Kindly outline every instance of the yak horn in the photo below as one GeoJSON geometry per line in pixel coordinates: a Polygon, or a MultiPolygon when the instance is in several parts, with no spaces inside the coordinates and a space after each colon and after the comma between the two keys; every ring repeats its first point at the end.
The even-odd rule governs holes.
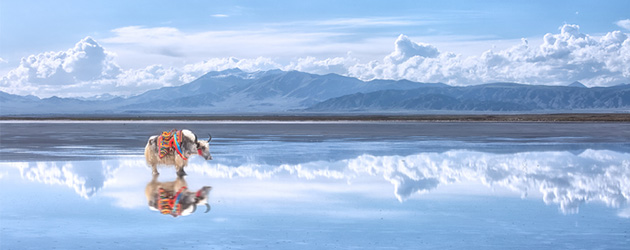
{"type": "Polygon", "coordinates": [[[195,212],[197,207],[196,204],[193,204],[193,209],[191,213],[194,213],[195,212]]]}
{"type": "Polygon", "coordinates": [[[207,210],[203,213],[205,213],[209,212],[211,208],[209,204],[206,203],[205,206],[206,204],[207,210]]]}
{"type": "Polygon", "coordinates": [[[211,141],[212,137],[210,133],[208,133],[209,136],[208,141],[211,141]]]}

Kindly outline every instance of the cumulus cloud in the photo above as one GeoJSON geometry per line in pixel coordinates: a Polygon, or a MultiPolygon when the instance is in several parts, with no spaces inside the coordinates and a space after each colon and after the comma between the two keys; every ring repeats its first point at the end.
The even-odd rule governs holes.
{"type": "Polygon", "coordinates": [[[414,42],[402,34],[396,41],[394,51],[381,61],[375,61],[365,64],[357,64],[349,69],[349,75],[364,79],[382,78],[387,79],[406,79],[423,82],[443,82],[455,85],[466,85],[493,82],[515,82],[529,84],[556,85],[564,85],[569,82],[580,81],[591,86],[607,86],[630,81],[630,53],[630,41],[627,34],[618,31],[610,32],[598,39],[580,32],[578,25],[566,24],[560,28],[560,33],[556,34],[547,33],[543,38],[543,43],[539,46],[530,46],[526,38],[519,44],[500,51],[489,50],[478,56],[465,57],[447,52],[440,52],[433,46],[414,42]]]}
{"type": "MultiPolygon", "coordinates": [[[[123,69],[115,63],[116,55],[108,51],[93,39],[88,37],[78,42],[73,48],[66,51],[48,52],[29,56],[22,59],[19,66],[0,79],[0,90],[13,94],[26,95],[31,94],[41,97],[59,96],[63,97],[84,96],[92,96],[104,93],[127,96],[162,87],[180,85],[192,81],[208,72],[237,68],[251,72],[255,71],[275,69],[296,70],[325,74],[333,72],[343,74],[352,62],[347,58],[335,58],[318,61],[312,57],[300,58],[296,62],[284,65],[266,57],[258,57],[254,59],[230,57],[211,58],[200,62],[187,64],[180,67],[167,67],[160,64],[153,64],[145,67],[134,69],[123,69]]],[[[140,39],[154,40],[161,45],[149,46],[155,49],[160,48],[158,53],[176,55],[179,50],[169,45],[180,41],[180,33],[177,29],[165,28],[143,29],[139,27],[125,27],[115,31],[122,35],[109,42],[122,43],[130,43],[140,39]]]]}
{"type": "MultiPolygon", "coordinates": [[[[123,27],[113,30],[114,36],[102,40],[120,51],[137,55],[153,55],[149,63],[136,68],[123,69],[117,63],[118,56],[107,50],[89,36],[81,40],[72,48],[65,51],[41,53],[23,58],[19,66],[0,79],[0,90],[14,94],[32,94],[42,97],[57,96],[91,96],[106,93],[117,95],[132,95],[156,88],[185,84],[208,72],[236,68],[251,72],[272,69],[295,70],[318,74],[335,73],[364,80],[381,79],[404,79],[422,82],[441,82],[453,85],[471,85],[492,82],[513,82],[527,84],[554,85],[565,85],[578,80],[588,86],[608,86],[630,82],[630,37],[628,33],[613,31],[597,37],[581,33],[579,25],[565,24],[555,33],[549,33],[543,36],[539,45],[533,45],[525,38],[520,43],[504,49],[490,49],[478,55],[468,56],[441,50],[436,46],[415,41],[403,34],[395,39],[392,53],[383,52],[380,60],[364,61],[369,50],[378,51],[368,40],[350,43],[334,42],[342,34],[308,34],[270,30],[246,32],[220,31],[189,33],[170,27],[149,28],[138,26],[123,27]],[[165,66],[154,61],[161,58],[185,58],[186,63],[176,66],[165,66]],[[198,55],[205,55],[202,60],[198,55]]],[[[623,28],[629,23],[627,19],[616,23],[623,28]]],[[[133,56],[133,61],[144,62],[140,57],[133,56]]]]}
{"type": "MultiPolygon", "coordinates": [[[[492,49],[475,56],[465,56],[447,51],[441,51],[434,45],[417,42],[404,35],[400,35],[394,42],[394,50],[380,60],[362,62],[351,46],[358,48],[358,44],[340,44],[324,47],[319,43],[323,39],[332,39],[335,35],[298,39],[290,34],[274,42],[283,46],[274,46],[274,49],[286,48],[282,51],[273,50],[274,55],[286,58],[287,52],[302,48],[308,48],[307,53],[317,54],[324,48],[329,54],[345,50],[345,56],[326,57],[311,55],[300,56],[289,61],[276,59],[266,56],[260,56],[252,59],[229,57],[214,58],[185,66],[184,72],[197,72],[203,70],[223,69],[231,67],[240,67],[248,71],[264,70],[275,68],[286,70],[296,70],[319,74],[336,73],[366,80],[379,79],[404,79],[423,82],[442,82],[454,85],[467,85],[491,82],[514,82],[528,84],[555,85],[565,85],[570,82],[579,81],[589,86],[607,86],[630,82],[630,42],[629,35],[620,31],[612,31],[600,37],[595,37],[581,33],[578,25],[566,24],[560,28],[558,33],[548,33],[542,37],[542,44],[534,46],[526,39],[522,39],[520,43],[505,49],[498,50],[492,49]]],[[[228,45],[226,39],[235,39],[260,42],[255,47],[268,47],[270,41],[266,34],[255,33],[241,38],[225,32],[218,33],[182,34],[184,38],[203,40],[220,40],[228,47],[249,48],[252,45],[228,45]]],[[[138,27],[134,27],[134,34],[157,34],[161,40],[173,40],[168,44],[175,44],[181,32],[173,29],[156,30],[138,27]]],[[[140,39],[134,36],[121,34],[111,40],[117,43],[136,41],[140,39]]],[[[230,51],[244,51],[240,49],[234,48],[230,51]]]]}
{"type": "Polygon", "coordinates": [[[94,81],[114,78],[121,70],[113,61],[113,54],[106,51],[95,41],[91,37],[86,37],[80,41],[72,48],[65,51],[53,52],[47,52],[22,58],[18,67],[10,72],[0,80],[0,85],[3,90],[8,90],[11,92],[29,93],[38,90],[39,88],[52,89],[87,81],[94,81]]]}
{"type": "Polygon", "coordinates": [[[400,35],[395,43],[395,50],[389,56],[385,57],[385,61],[391,63],[401,63],[406,61],[415,56],[426,58],[433,58],[438,57],[439,53],[437,49],[431,45],[412,42],[407,36],[400,35]]]}
{"type": "Polygon", "coordinates": [[[316,74],[326,74],[333,73],[342,75],[346,75],[348,72],[348,68],[358,63],[357,59],[352,57],[351,52],[345,57],[338,57],[322,59],[318,59],[314,57],[308,57],[300,58],[286,66],[282,67],[282,69],[287,71],[294,70],[316,74]]]}
{"type": "Polygon", "coordinates": [[[283,66],[266,57],[260,57],[253,59],[241,59],[233,57],[228,57],[226,58],[214,58],[200,62],[201,63],[188,64],[183,67],[183,72],[185,72],[186,76],[197,77],[211,71],[219,71],[236,68],[246,71],[251,71],[249,72],[264,70],[277,69],[283,66]]]}
{"type": "Polygon", "coordinates": [[[0,79],[0,90],[10,93],[23,95],[32,94],[42,97],[56,96],[88,96],[106,93],[118,95],[126,95],[142,92],[150,89],[182,83],[180,70],[171,67],[167,68],[160,65],[150,65],[145,68],[124,70],[114,62],[115,54],[106,50],[92,38],[86,37],[80,41],[72,48],[65,51],[47,52],[22,58],[19,66],[0,79]]]}

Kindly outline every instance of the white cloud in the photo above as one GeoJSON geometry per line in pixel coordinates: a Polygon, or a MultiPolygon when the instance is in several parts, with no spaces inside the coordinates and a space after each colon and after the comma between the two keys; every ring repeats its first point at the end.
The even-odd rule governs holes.
{"type": "Polygon", "coordinates": [[[620,20],[616,22],[616,26],[617,24],[618,26],[627,30],[630,30],[630,19],[623,19],[625,20],[620,20]]]}
{"type": "Polygon", "coordinates": [[[326,74],[333,73],[343,75],[347,75],[348,71],[348,68],[358,63],[358,59],[352,57],[350,52],[346,57],[342,57],[328,58],[320,60],[314,57],[307,57],[299,58],[288,65],[283,67],[282,69],[287,71],[294,70],[312,73],[317,74],[326,74]]]}
{"type": "Polygon", "coordinates": [[[187,74],[192,74],[192,77],[197,77],[208,72],[213,71],[220,71],[235,68],[239,68],[243,70],[252,72],[254,71],[276,69],[282,67],[282,64],[277,63],[270,59],[265,57],[260,57],[252,59],[240,59],[233,57],[229,57],[225,58],[214,58],[207,60],[205,60],[199,63],[189,64],[183,66],[183,71],[187,74]]]}
{"type": "Polygon", "coordinates": [[[23,95],[32,94],[42,97],[56,96],[91,96],[106,93],[121,95],[137,94],[151,89],[185,83],[180,80],[181,72],[171,67],[167,68],[160,65],[151,65],[144,68],[123,70],[114,62],[115,54],[106,50],[98,43],[89,36],[80,41],[72,48],[66,51],[52,52],[47,52],[22,58],[19,66],[0,79],[0,90],[10,93],[23,95]]]}
{"type": "Polygon", "coordinates": [[[225,18],[230,16],[226,14],[214,14],[210,16],[218,18],[225,18]]]}
{"type": "Polygon", "coordinates": [[[489,50],[478,56],[465,57],[447,52],[439,52],[434,46],[416,43],[401,35],[395,43],[395,50],[381,61],[375,61],[365,64],[357,64],[349,69],[350,75],[363,79],[383,78],[388,79],[405,79],[424,82],[443,82],[455,85],[466,85],[493,82],[515,82],[528,84],[563,85],[577,80],[592,86],[604,86],[630,82],[630,53],[624,53],[630,50],[630,41],[627,34],[618,31],[610,32],[599,39],[580,33],[578,25],[567,25],[561,27],[559,34],[546,34],[540,46],[530,46],[527,40],[523,39],[521,44],[499,51],[489,50]]]}
{"type": "Polygon", "coordinates": [[[389,63],[399,64],[406,61],[416,56],[426,58],[433,58],[438,57],[439,53],[437,49],[431,45],[412,42],[409,38],[401,34],[395,42],[395,50],[383,60],[389,63]]]}
{"type": "Polygon", "coordinates": [[[52,52],[47,52],[22,58],[18,67],[10,72],[0,80],[0,85],[2,89],[13,93],[26,94],[33,93],[42,89],[62,89],[67,86],[71,86],[83,82],[105,80],[114,78],[121,70],[113,61],[114,55],[106,51],[95,41],[90,36],[80,41],[72,48],[66,51],[52,52]]]}
{"type": "MultiPolygon", "coordinates": [[[[419,43],[404,35],[400,35],[395,41],[393,50],[389,53],[382,49],[383,38],[375,38],[359,41],[347,42],[340,39],[348,34],[341,32],[328,32],[310,33],[271,29],[244,31],[224,31],[186,32],[170,27],[147,28],[140,26],[124,27],[112,30],[113,36],[101,40],[113,50],[106,49],[89,36],[66,51],[47,52],[23,58],[18,67],[10,71],[0,79],[0,90],[15,94],[32,94],[42,97],[57,96],[91,96],[107,93],[118,95],[132,95],[160,87],[180,85],[191,81],[207,72],[238,67],[246,71],[277,69],[302,71],[319,74],[335,73],[365,80],[380,79],[405,79],[422,82],[442,82],[454,85],[471,85],[492,82],[514,82],[527,84],[562,85],[578,80],[588,86],[607,86],[630,82],[630,35],[617,30],[596,38],[580,32],[578,25],[565,24],[557,34],[547,33],[535,44],[524,38],[517,45],[505,46],[508,41],[500,41],[501,46],[473,55],[444,51],[431,44],[419,43]]],[[[321,26],[366,25],[404,25],[404,20],[394,19],[340,19],[319,22],[321,26]]],[[[462,41],[467,46],[473,46],[477,51],[481,44],[462,41]]],[[[428,38],[441,44],[440,39],[428,38]]],[[[447,44],[447,48],[454,48],[454,44],[447,44]]]]}

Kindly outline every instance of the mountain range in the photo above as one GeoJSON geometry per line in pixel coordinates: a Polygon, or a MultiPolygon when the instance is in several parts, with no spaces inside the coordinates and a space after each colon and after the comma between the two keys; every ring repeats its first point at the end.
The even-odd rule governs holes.
{"type": "Polygon", "coordinates": [[[43,99],[33,96],[21,96],[0,92],[0,112],[2,116],[18,115],[81,114],[225,114],[277,113],[288,112],[407,112],[412,113],[433,112],[542,112],[565,111],[625,111],[630,109],[630,85],[588,88],[576,81],[567,86],[546,86],[509,83],[495,83],[461,87],[450,86],[442,83],[421,83],[404,80],[379,80],[365,81],[335,74],[319,75],[295,71],[274,70],[254,72],[245,72],[238,69],[210,72],[189,83],[179,86],[154,89],[138,95],[125,98],[104,94],[95,98],[66,98],[52,97],[43,99]]]}

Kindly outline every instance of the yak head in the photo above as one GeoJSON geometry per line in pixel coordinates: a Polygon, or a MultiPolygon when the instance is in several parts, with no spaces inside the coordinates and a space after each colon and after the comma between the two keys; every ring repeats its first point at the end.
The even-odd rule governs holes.
{"type": "Polygon", "coordinates": [[[182,207],[181,216],[186,216],[191,214],[196,211],[197,206],[201,205],[205,205],[206,209],[205,213],[210,212],[210,206],[208,203],[208,197],[209,193],[212,188],[211,186],[205,186],[195,192],[190,191],[186,190],[182,195],[184,196],[181,201],[182,207]]]}
{"type": "Polygon", "coordinates": [[[208,140],[197,140],[196,143],[198,154],[207,160],[212,160],[212,156],[209,150],[209,144],[212,138],[212,137],[209,133],[209,137],[208,140]]]}

